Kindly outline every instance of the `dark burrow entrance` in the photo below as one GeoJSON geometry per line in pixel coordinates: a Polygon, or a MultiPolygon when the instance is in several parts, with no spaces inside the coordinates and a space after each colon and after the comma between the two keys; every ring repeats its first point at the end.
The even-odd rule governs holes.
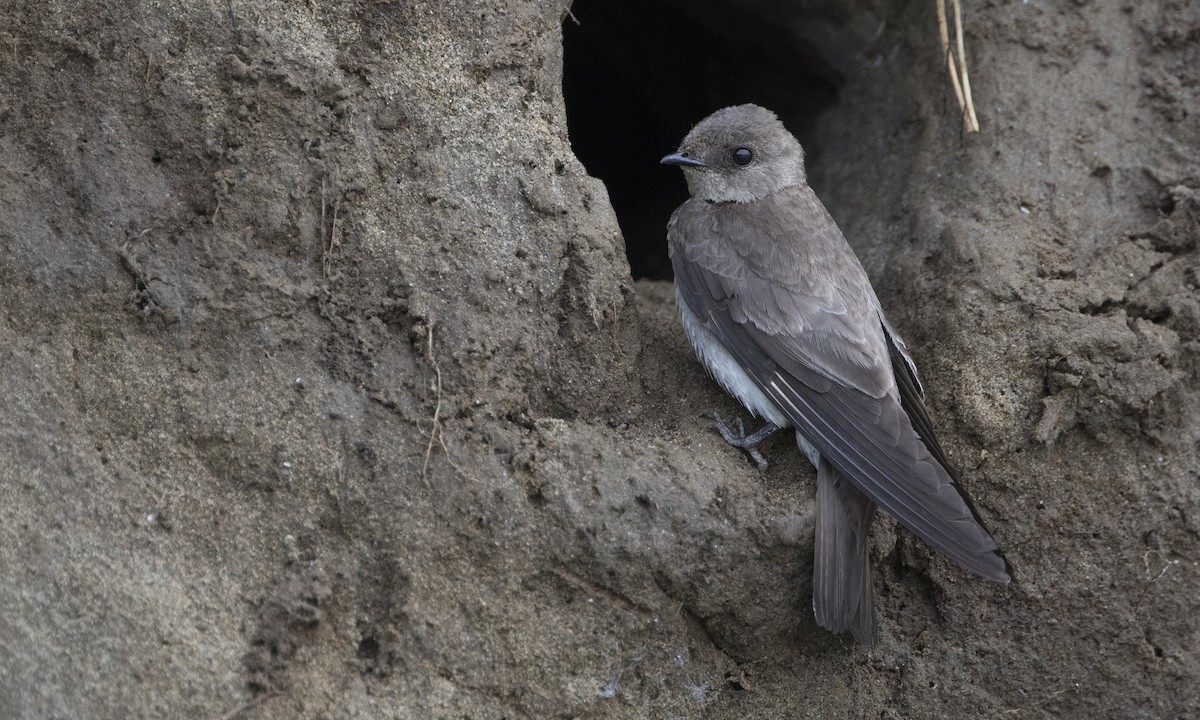
{"type": "Polygon", "coordinates": [[[751,101],[774,110],[805,147],[810,169],[821,162],[822,150],[813,133],[817,116],[836,102],[843,81],[838,69],[859,50],[837,47],[837,42],[862,43],[861,11],[836,3],[820,12],[768,2],[725,2],[694,0],[575,0],[564,23],[564,88],[570,135],[574,151],[590,174],[604,181],[621,228],[634,278],[668,279],[672,276],[665,243],[665,226],[672,210],[687,197],[686,185],[678,168],[658,165],[660,157],[671,152],[694,124],[716,109],[751,101]]]}

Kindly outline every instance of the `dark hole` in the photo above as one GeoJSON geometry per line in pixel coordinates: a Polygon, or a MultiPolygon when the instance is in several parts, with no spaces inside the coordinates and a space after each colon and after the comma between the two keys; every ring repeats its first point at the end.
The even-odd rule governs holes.
{"type": "Polygon", "coordinates": [[[621,228],[634,278],[670,279],[671,273],[664,232],[671,211],[688,197],[680,169],[658,164],[661,157],[674,151],[688,130],[711,112],[728,105],[753,102],[775,111],[806,148],[809,167],[820,162],[820,149],[812,143],[815,117],[834,102],[842,79],[793,28],[806,27],[803,8],[784,10],[766,3],[761,10],[741,3],[688,0],[575,0],[564,23],[564,94],[573,149],[590,174],[604,181],[621,228]]]}
{"type": "Polygon", "coordinates": [[[357,650],[357,657],[362,660],[373,660],[378,657],[380,650],[380,646],[378,640],[372,636],[367,636],[362,639],[359,644],[357,650]]]}

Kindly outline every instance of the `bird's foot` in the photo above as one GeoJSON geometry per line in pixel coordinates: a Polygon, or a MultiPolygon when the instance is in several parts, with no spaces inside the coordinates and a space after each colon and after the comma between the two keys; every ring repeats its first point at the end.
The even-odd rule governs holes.
{"type": "Polygon", "coordinates": [[[738,430],[736,434],[715,411],[704,414],[705,417],[714,421],[713,427],[717,429],[728,444],[743,449],[755,463],[760,470],[764,470],[768,467],[768,463],[757,446],[780,428],[771,422],[767,422],[763,427],[751,434],[745,433],[744,424],[740,418],[736,420],[738,430]]]}

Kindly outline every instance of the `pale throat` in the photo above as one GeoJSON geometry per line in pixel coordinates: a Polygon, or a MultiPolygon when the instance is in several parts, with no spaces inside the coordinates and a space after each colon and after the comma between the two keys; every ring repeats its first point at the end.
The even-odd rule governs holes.
{"type": "Polygon", "coordinates": [[[802,166],[798,169],[788,168],[782,173],[729,174],[711,170],[683,168],[690,195],[694,198],[714,203],[748,203],[758,201],[787,188],[805,184],[805,174],[802,166]]]}

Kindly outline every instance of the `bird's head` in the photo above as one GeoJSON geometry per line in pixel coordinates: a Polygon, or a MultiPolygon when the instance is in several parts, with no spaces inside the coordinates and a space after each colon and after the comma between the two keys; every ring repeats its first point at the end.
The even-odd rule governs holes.
{"type": "Polygon", "coordinates": [[[746,104],[720,109],[697,124],[685,138],[677,152],[663,157],[660,163],[682,166],[692,197],[712,202],[751,202],[761,199],[790,186],[801,185],[806,182],[802,147],[771,111],[753,104],[746,104]]]}

